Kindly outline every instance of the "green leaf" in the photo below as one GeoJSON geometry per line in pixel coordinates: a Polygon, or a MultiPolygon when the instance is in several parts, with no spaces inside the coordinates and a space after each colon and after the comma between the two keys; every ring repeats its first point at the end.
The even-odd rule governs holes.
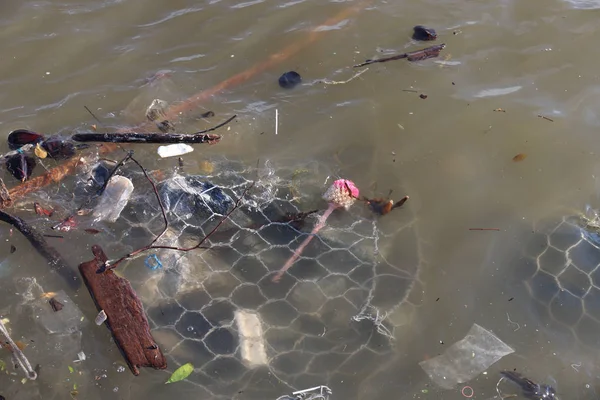
{"type": "Polygon", "coordinates": [[[74,371],[73,367],[69,365],[68,368],[70,373],[73,373],[74,371]]]}
{"type": "Polygon", "coordinates": [[[6,368],[6,363],[2,360],[0,360],[0,371],[4,371],[6,368]]]}
{"type": "Polygon", "coordinates": [[[183,365],[173,372],[173,373],[169,379],[165,384],[174,383],[185,379],[194,371],[194,367],[191,362],[183,365]]]}

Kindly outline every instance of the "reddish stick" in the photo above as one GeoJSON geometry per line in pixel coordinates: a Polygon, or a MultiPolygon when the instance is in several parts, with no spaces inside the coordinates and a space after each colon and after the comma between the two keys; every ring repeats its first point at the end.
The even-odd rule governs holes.
{"type": "Polygon", "coordinates": [[[318,232],[325,226],[327,219],[333,211],[339,208],[348,209],[355,201],[359,196],[359,190],[352,181],[341,179],[337,179],[328,189],[322,197],[329,203],[328,208],[320,218],[317,224],[313,229],[310,234],[294,252],[292,256],[288,260],[272,279],[273,282],[278,282],[286,271],[289,269],[300,256],[304,249],[318,232]]]}

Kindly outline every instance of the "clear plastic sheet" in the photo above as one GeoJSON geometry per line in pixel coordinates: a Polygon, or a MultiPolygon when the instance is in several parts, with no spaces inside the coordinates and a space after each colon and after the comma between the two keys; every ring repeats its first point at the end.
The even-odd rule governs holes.
{"type": "Polygon", "coordinates": [[[474,324],[465,337],[451,346],[442,354],[434,358],[418,363],[436,384],[445,389],[453,389],[457,384],[468,382],[505,356],[515,351],[503,342],[491,332],[478,325],[474,324]]]}

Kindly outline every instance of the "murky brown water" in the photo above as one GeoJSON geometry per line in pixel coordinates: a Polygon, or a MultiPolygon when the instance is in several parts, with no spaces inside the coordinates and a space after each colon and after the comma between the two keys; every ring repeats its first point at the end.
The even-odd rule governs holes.
{"type": "MultiPolygon", "coordinates": [[[[200,146],[185,159],[201,161],[209,152],[252,163],[258,158],[289,165],[313,158],[339,175],[355,180],[366,195],[384,195],[393,188],[395,198],[410,194],[409,209],[415,213],[423,260],[424,301],[413,324],[396,338],[397,352],[371,381],[355,375],[353,384],[315,380],[314,385],[326,384],[352,398],[461,399],[463,385],[470,385],[479,399],[495,398],[499,369],[516,368],[537,381],[555,382],[564,399],[598,398],[600,344],[583,349],[571,344],[541,318],[519,279],[519,254],[536,220],[599,207],[600,142],[594,139],[600,126],[600,83],[595,48],[598,22],[598,1],[409,1],[384,2],[332,1],[247,2],[178,0],[169,2],[119,0],[86,2],[52,1],[6,1],[1,5],[0,126],[3,132],[24,128],[50,133],[87,129],[95,122],[82,106],[87,105],[100,119],[116,126],[143,122],[144,109],[156,95],[173,103],[214,85],[309,37],[311,29],[355,3],[363,10],[323,30],[315,40],[286,59],[204,101],[197,113],[214,110],[216,118],[186,122],[188,131],[203,129],[235,113],[238,117],[220,144],[208,148],[200,146]],[[516,351],[473,380],[448,391],[435,387],[417,363],[440,353],[464,336],[474,322],[492,331],[516,351]],[[368,71],[347,84],[330,85],[314,82],[319,79],[346,80],[358,71],[347,67],[378,55],[381,49],[403,51],[426,46],[410,41],[411,28],[418,23],[433,27],[446,47],[440,58],[411,64],[403,60],[369,66],[368,71]],[[303,84],[287,92],[276,84],[280,73],[296,69],[303,77],[303,84]],[[155,92],[143,86],[146,78],[161,70],[171,71],[169,84],[159,83],[155,92]],[[368,153],[362,157],[353,156],[362,145],[368,153]],[[275,136],[275,109],[279,114],[279,128],[275,136]],[[500,231],[475,231],[468,228],[496,228],[500,231]],[[526,154],[523,161],[513,162],[514,155],[526,154]]],[[[67,398],[75,382],[81,399],[198,398],[197,387],[185,382],[164,386],[168,373],[145,369],[137,379],[119,370],[123,363],[104,328],[87,329],[82,344],[88,359],[79,365],[82,375],[68,373],[73,358],[58,359],[43,368],[64,370],[61,379],[44,398],[67,398]]],[[[0,313],[18,299],[19,289],[9,275],[32,276],[43,269],[24,241],[9,234],[4,225],[1,238],[18,246],[10,262],[28,273],[11,272],[3,275],[0,313]]],[[[0,375],[0,394],[11,400],[28,394],[18,375],[0,375]]],[[[75,298],[89,320],[95,311],[84,289],[75,298]]],[[[155,145],[135,149],[141,160],[156,160],[155,145]]],[[[87,249],[78,254],[74,264],[85,260],[87,249]]],[[[94,240],[88,237],[81,240],[82,249],[94,240]]],[[[239,392],[236,399],[253,398],[239,392]]]]}

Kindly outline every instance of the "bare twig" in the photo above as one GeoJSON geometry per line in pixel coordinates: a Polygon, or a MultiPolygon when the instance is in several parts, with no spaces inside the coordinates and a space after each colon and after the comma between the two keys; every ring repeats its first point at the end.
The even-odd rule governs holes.
{"type": "Polygon", "coordinates": [[[150,243],[150,247],[160,239],[168,229],[168,221],[165,209],[161,199],[156,185],[154,181],[150,177],[147,172],[145,168],[135,159],[130,154],[129,158],[141,169],[146,178],[152,186],[154,192],[157,200],[159,204],[165,225],[161,233],[150,243]]]}
{"type": "Polygon", "coordinates": [[[236,202],[234,206],[228,213],[223,216],[216,226],[195,245],[190,247],[184,248],[175,246],[159,245],[154,244],[164,233],[168,228],[168,222],[165,210],[155,185],[144,170],[144,168],[136,161],[132,159],[144,172],[145,176],[149,179],[152,184],[165,220],[165,226],[159,236],[156,237],[151,243],[120,258],[114,261],[107,261],[95,272],[102,273],[108,270],[116,268],[119,264],[126,260],[138,255],[146,251],[162,249],[165,250],[174,250],[183,252],[187,252],[201,248],[204,243],[210,238],[231,215],[235,211],[240,207],[242,201],[248,192],[251,190],[255,183],[253,180],[250,185],[246,187],[241,195],[236,202]]]}
{"type": "Polygon", "coordinates": [[[100,124],[102,124],[102,123],[87,106],[84,105],[84,107],[93,118],[100,124]]]}
{"type": "Polygon", "coordinates": [[[440,53],[445,47],[445,44],[439,44],[415,51],[388,57],[377,59],[369,59],[362,63],[352,66],[356,68],[364,66],[375,63],[380,63],[407,58],[408,61],[419,61],[431,58],[437,57],[440,53]]]}
{"type": "Polygon", "coordinates": [[[343,81],[337,81],[326,79],[320,79],[314,82],[317,83],[322,83],[330,85],[345,84],[357,78],[369,69],[370,68],[365,68],[365,69],[358,72],[348,79],[343,81]]]}

